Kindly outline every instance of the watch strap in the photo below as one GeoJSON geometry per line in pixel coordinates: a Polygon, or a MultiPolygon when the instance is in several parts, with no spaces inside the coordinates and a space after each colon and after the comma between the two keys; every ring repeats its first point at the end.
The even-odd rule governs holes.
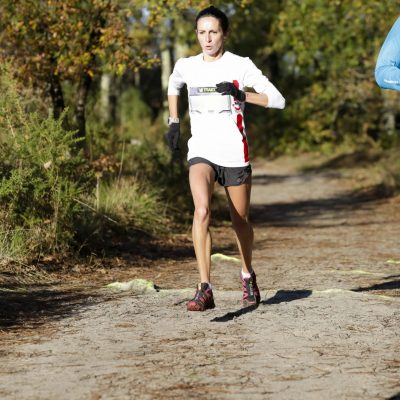
{"type": "Polygon", "coordinates": [[[171,125],[173,123],[179,123],[180,121],[178,117],[169,117],[168,120],[168,125],[171,125]]]}

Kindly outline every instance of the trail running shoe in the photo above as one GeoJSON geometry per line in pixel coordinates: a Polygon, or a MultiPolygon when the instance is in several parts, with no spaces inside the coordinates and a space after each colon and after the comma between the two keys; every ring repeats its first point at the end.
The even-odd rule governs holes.
{"type": "Polygon", "coordinates": [[[187,311],[204,311],[207,309],[211,309],[215,307],[212,290],[208,283],[201,283],[199,287],[196,289],[196,293],[194,298],[187,303],[187,311]]]}
{"type": "Polygon", "coordinates": [[[256,275],[254,271],[252,271],[250,278],[244,278],[240,272],[240,279],[242,283],[243,289],[243,304],[245,307],[254,305],[258,305],[260,302],[260,292],[256,282],[256,275]]]}

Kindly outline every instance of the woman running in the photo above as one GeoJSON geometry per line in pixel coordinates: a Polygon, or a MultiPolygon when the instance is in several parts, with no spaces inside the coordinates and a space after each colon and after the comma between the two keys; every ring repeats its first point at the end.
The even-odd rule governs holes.
{"type": "Polygon", "coordinates": [[[251,168],[243,114],[245,102],[261,106],[281,109],[285,108],[285,99],[275,87],[262,73],[249,58],[241,57],[225,50],[224,43],[228,32],[229,22],[227,16],[220,10],[212,6],[201,11],[196,18],[196,34],[203,53],[196,56],[178,59],[169,80],[168,97],[170,117],[168,121],[169,127],[166,138],[172,152],[179,148],[180,129],[178,111],[178,96],[183,85],[187,84],[191,130],[191,137],[188,142],[189,181],[195,209],[192,230],[193,241],[200,277],[195,296],[187,305],[188,311],[202,311],[215,307],[210,277],[211,266],[210,203],[215,181],[224,186],[228,201],[233,228],[235,232],[242,263],[240,277],[243,287],[243,306],[256,305],[260,303],[260,294],[252,264],[253,229],[249,219],[249,211],[251,187],[251,168]],[[245,87],[252,87],[257,93],[243,91],[245,87]]]}

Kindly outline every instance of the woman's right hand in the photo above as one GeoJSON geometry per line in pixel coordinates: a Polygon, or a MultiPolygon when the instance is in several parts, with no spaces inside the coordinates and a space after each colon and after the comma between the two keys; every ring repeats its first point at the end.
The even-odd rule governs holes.
{"type": "Polygon", "coordinates": [[[169,126],[169,129],[165,135],[165,138],[167,143],[169,147],[172,152],[175,152],[180,150],[179,144],[180,132],[180,122],[176,123],[172,122],[169,126]]]}

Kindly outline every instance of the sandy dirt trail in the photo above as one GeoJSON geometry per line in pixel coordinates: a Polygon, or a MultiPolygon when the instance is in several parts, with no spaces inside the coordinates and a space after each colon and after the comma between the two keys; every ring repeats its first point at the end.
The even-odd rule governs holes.
{"type": "MultiPolygon", "coordinates": [[[[400,243],[400,203],[398,199],[380,200],[354,195],[354,177],[348,179],[334,170],[301,172],[289,164],[276,162],[255,165],[252,211],[256,237],[254,263],[262,293],[262,304],[257,308],[242,309],[238,280],[239,264],[233,260],[215,262],[213,269],[216,309],[200,313],[186,313],[185,303],[192,295],[197,276],[193,258],[180,260],[180,269],[173,269],[173,280],[167,267],[147,272],[143,277],[154,281],[161,289],[139,288],[117,292],[103,287],[89,293],[84,291],[55,310],[45,324],[29,329],[4,329],[0,346],[0,399],[171,399],[391,399],[400,398],[400,243]]],[[[224,243],[218,250],[237,258],[234,242],[228,227],[215,228],[215,244],[224,243]]]]}

